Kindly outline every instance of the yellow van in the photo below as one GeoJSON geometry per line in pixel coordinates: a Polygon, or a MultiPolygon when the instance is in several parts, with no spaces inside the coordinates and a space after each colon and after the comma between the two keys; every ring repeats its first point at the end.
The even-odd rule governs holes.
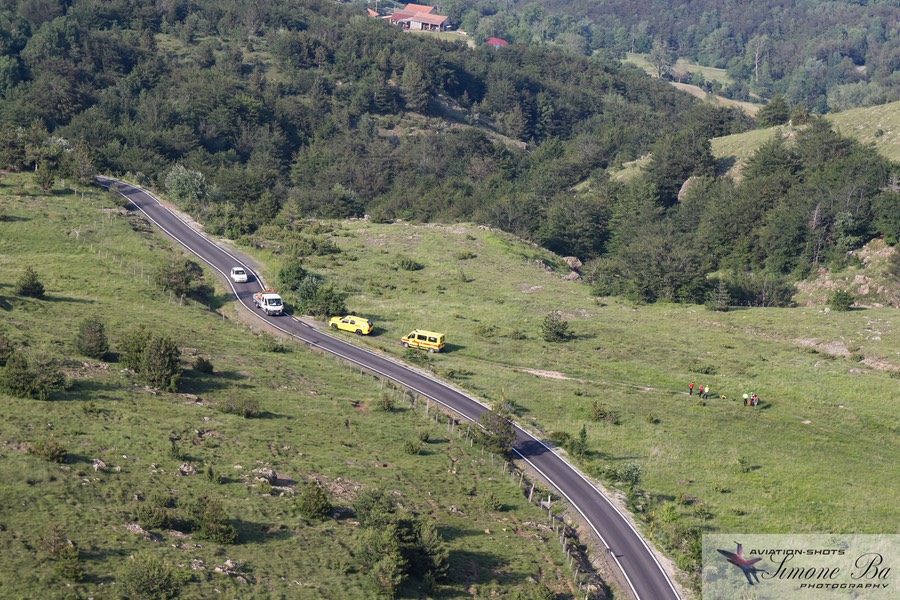
{"type": "Polygon", "coordinates": [[[411,332],[400,340],[402,344],[405,348],[415,348],[426,349],[429,353],[440,352],[444,345],[445,335],[442,333],[416,329],[411,332]]]}

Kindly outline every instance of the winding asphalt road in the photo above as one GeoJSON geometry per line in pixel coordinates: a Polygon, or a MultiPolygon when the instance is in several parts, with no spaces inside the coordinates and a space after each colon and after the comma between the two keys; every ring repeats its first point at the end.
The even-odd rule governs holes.
{"type": "MultiPolygon", "coordinates": [[[[411,369],[396,361],[350,344],[287,315],[270,317],[256,310],[251,295],[265,286],[257,276],[250,277],[247,283],[235,283],[227,276],[233,266],[241,266],[253,275],[253,270],[167,209],[149,191],[102,175],[96,179],[104,188],[116,183],[120,193],[158,227],[225,277],[239,301],[259,318],[283,332],[380,375],[447,407],[457,414],[476,423],[487,408],[477,400],[458,391],[431,377],[411,369]]],[[[585,519],[614,559],[638,600],[656,600],[679,599],[677,591],[645,541],[617,508],[577,470],[538,439],[517,426],[514,451],[556,488],[585,519]]]]}

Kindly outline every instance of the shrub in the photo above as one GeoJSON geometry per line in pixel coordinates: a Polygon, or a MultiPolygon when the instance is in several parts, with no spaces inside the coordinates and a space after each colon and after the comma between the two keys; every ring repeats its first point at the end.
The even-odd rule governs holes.
{"type": "Polygon", "coordinates": [[[309,274],[302,265],[302,260],[295,258],[288,260],[283,264],[278,273],[278,279],[285,290],[295,290],[299,289],[301,283],[309,274]]]}
{"type": "Polygon", "coordinates": [[[481,497],[481,501],[482,507],[485,511],[500,511],[503,506],[502,502],[501,502],[491,490],[481,497]]]}
{"type": "Polygon", "coordinates": [[[455,258],[458,260],[467,260],[476,258],[477,254],[473,252],[469,251],[463,251],[456,254],[455,258]]]}
{"type": "Polygon", "coordinates": [[[393,522],[396,506],[392,496],[384,490],[367,490],[363,489],[357,496],[353,503],[353,509],[357,519],[363,527],[376,527],[393,522]]]}
{"type": "Polygon", "coordinates": [[[854,295],[845,290],[836,290],[831,296],[828,302],[828,305],[832,310],[840,312],[849,311],[855,301],[854,295]]]}
{"type": "Polygon", "coordinates": [[[191,294],[202,280],[203,271],[199,264],[185,257],[175,256],[168,263],[158,268],[153,275],[153,280],[157,286],[166,291],[170,291],[177,296],[182,297],[191,294]]]}
{"type": "Polygon", "coordinates": [[[75,339],[75,346],[77,351],[81,354],[88,357],[96,359],[103,359],[109,350],[109,345],[105,330],[104,323],[96,316],[90,316],[81,321],[78,332],[75,339]]]}
{"type": "Polygon", "coordinates": [[[0,373],[0,387],[5,391],[11,395],[22,398],[29,398],[33,396],[35,385],[35,379],[33,374],[29,368],[28,360],[22,352],[16,352],[8,358],[5,365],[0,373]]]}
{"type": "Polygon", "coordinates": [[[485,338],[489,338],[494,337],[497,333],[499,328],[494,325],[490,324],[479,324],[475,329],[475,334],[480,337],[485,338]]]}
{"type": "Polygon", "coordinates": [[[181,352],[173,340],[165,336],[153,336],[148,341],[141,354],[141,364],[139,372],[145,381],[153,386],[175,392],[182,373],[180,362],[181,352]]]}
{"type": "Polygon", "coordinates": [[[30,446],[28,452],[45,460],[57,463],[64,463],[67,457],[67,449],[62,445],[51,439],[46,440],[41,440],[34,443],[30,446]]]}
{"type": "Polygon", "coordinates": [[[197,356],[194,360],[192,366],[193,369],[201,373],[212,374],[214,370],[213,363],[212,365],[211,361],[201,356],[197,356]]]}
{"type": "Polygon", "coordinates": [[[300,515],[308,519],[324,519],[332,515],[333,507],[327,493],[317,481],[308,481],[296,500],[295,506],[300,515]]]}
{"type": "Polygon", "coordinates": [[[602,421],[612,425],[618,425],[620,422],[618,413],[596,400],[594,400],[591,406],[591,419],[598,422],[602,421]]]}
{"type": "Polygon", "coordinates": [[[430,434],[428,430],[421,430],[417,432],[417,437],[421,442],[426,443],[428,442],[430,438],[430,434]]]}
{"type": "Polygon", "coordinates": [[[563,342],[567,341],[571,338],[571,334],[569,330],[569,323],[561,318],[561,314],[557,311],[553,311],[545,316],[540,326],[540,333],[543,339],[547,342],[563,342]]]}
{"type": "Polygon", "coordinates": [[[513,329],[508,335],[509,338],[515,340],[522,340],[527,339],[527,335],[519,329],[513,329]]]}
{"type": "Polygon", "coordinates": [[[268,332],[262,332],[259,336],[260,349],[264,352],[284,353],[289,351],[289,347],[279,338],[268,332]]]}
{"type": "Polygon", "coordinates": [[[149,502],[138,505],[132,516],[135,521],[143,528],[148,530],[153,529],[167,529],[170,525],[170,520],[169,511],[162,507],[156,506],[149,502]]]}
{"type": "Polygon", "coordinates": [[[208,481],[215,484],[221,484],[225,482],[225,477],[219,472],[215,470],[212,466],[208,466],[204,472],[204,475],[207,480],[208,481]]]}
{"type": "Polygon", "coordinates": [[[480,419],[482,426],[477,432],[479,442],[489,450],[505,456],[511,451],[515,440],[515,429],[508,415],[501,406],[497,405],[490,410],[483,413],[480,419]]]}
{"type": "Polygon", "coordinates": [[[387,412],[392,412],[395,408],[395,402],[394,397],[387,393],[382,393],[378,401],[377,406],[379,410],[387,412]]]}
{"type": "Polygon", "coordinates": [[[203,539],[221,544],[232,544],[238,541],[238,534],[235,527],[227,523],[228,518],[220,502],[207,496],[201,496],[190,508],[190,512],[193,519],[193,528],[198,539],[203,539]]]}
{"type": "Polygon", "coordinates": [[[320,278],[308,274],[300,283],[296,291],[297,309],[301,313],[313,316],[324,316],[345,314],[348,312],[345,303],[345,295],[336,291],[331,285],[325,285],[320,278]]]}
{"type": "Polygon", "coordinates": [[[399,256],[396,261],[397,268],[402,270],[409,271],[415,271],[423,269],[424,265],[421,264],[411,258],[403,256],[399,256]]]}
{"type": "Polygon", "coordinates": [[[41,550],[45,552],[56,564],[57,571],[62,578],[74,582],[82,581],[84,577],[84,568],[81,561],[80,552],[75,544],[69,539],[61,528],[52,523],[47,529],[40,543],[41,550]]]}
{"type": "Polygon", "coordinates": [[[141,367],[141,360],[144,349],[151,335],[144,325],[142,323],[128,332],[123,338],[120,346],[120,357],[122,362],[126,367],[135,371],[139,371],[141,367]]]}
{"type": "Polygon", "coordinates": [[[187,581],[187,576],[177,571],[160,559],[149,553],[138,553],[124,566],[116,579],[117,586],[121,591],[121,595],[132,600],[166,600],[178,597],[182,586],[187,581]]]}
{"type": "Polygon", "coordinates": [[[39,298],[43,297],[45,290],[44,286],[40,281],[37,274],[33,268],[29,266],[17,281],[14,290],[17,295],[26,297],[39,298]]]}
{"type": "Polygon", "coordinates": [[[222,412],[229,414],[236,414],[246,418],[258,418],[262,413],[258,399],[247,397],[235,397],[231,396],[221,401],[217,404],[217,408],[222,412]]]}
{"type": "Polygon", "coordinates": [[[414,455],[420,455],[422,447],[420,442],[415,440],[406,440],[404,443],[404,450],[407,454],[414,455]]]}

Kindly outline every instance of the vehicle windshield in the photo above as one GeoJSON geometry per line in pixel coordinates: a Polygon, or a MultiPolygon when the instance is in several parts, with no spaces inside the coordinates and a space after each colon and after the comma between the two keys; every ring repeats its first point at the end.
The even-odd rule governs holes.
{"type": "Polygon", "coordinates": [[[283,304],[282,303],[281,299],[277,298],[271,298],[268,300],[268,304],[272,306],[280,306],[283,304]]]}
{"type": "Polygon", "coordinates": [[[232,272],[236,275],[243,275],[245,274],[244,270],[240,269],[236,269],[232,272]]]}

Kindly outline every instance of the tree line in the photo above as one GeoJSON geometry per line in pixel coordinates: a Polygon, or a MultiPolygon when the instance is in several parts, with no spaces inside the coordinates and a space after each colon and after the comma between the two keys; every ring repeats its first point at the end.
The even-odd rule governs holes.
{"type": "Polygon", "coordinates": [[[605,51],[621,57],[627,52],[650,53],[656,48],[664,48],[682,58],[702,65],[726,69],[733,83],[725,85],[705,81],[700,73],[695,73],[693,82],[734,98],[748,101],[753,95],[769,98],[781,93],[793,105],[801,105],[819,114],[896,100],[900,95],[896,73],[900,67],[900,6],[892,0],[825,2],[818,0],[721,3],[713,0],[693,0],[663,7],[658,3],[637,3],[620,0],[601,0],[594,2],[574,2],[570,0],[517,0],[513,2],[448,0],[441,8],[459,26],[480,40],[496,35],[515,43],[535,43],[553,45],[580,56],[605,51]]]}
{"type": "MultiPolygon", "coordinates": [[[[603,54],[583,57],[551,43],[522,43],[498,50],[407,34],[362,14],[360,7],[315,1],[289,7],[200,1],[194,4],[94,3],[77,0],[63,10],[34,11],[31,4],[8,5],[0,11],[0,36],[7,49],[8,78],[0,84],[0,163],[9,168],[32,171],[47,190],[61,177],[89,182],[94,172],[119,173],[162,191],[205,224],[208,232],[255,244],[275,242],[289,266],[282,281],[315,311],[342,305],[342,295],[298,267],[303,256],[338,251],[310,225],[310,218],[369,217],[374,220],[473,221],[493,225],[586,261],[598,293],[625,293],[647,301],[662,299],[701,301],[710,294],[709,272],[726,269],[731,293],[742,302],[782,302],[791,281],[819,265],[844,262],[846,253],[878,235],[896,241],[894,166],[815,120],[793,140],[774,141],[757,153],[739,181],[718,179],[724,167],[712,157],[709,138],[745,131],[755,124],[739,111],[706,105],[603,54]],[[608,172],[646,155],[650,166],[628,184],[611,177],[608,172]]],[[[786,99],[763,112],[767,125],[792,116],[786,99]]]]}

